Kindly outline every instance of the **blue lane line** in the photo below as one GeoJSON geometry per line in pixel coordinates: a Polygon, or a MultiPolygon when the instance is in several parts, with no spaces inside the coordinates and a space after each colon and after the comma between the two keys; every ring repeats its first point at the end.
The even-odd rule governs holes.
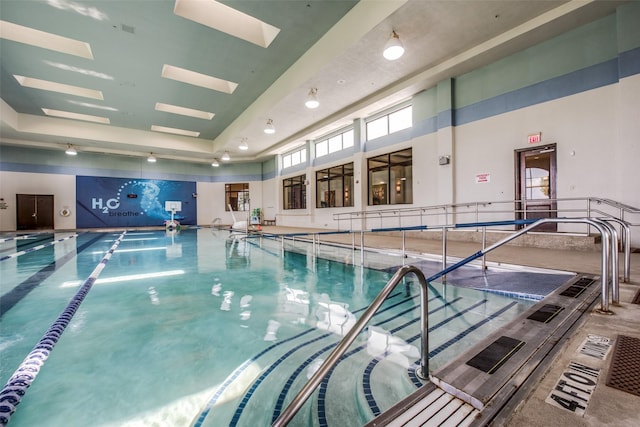
{"type": "Polygon", "coordinates": [[[26,250],[14,253],[6,256],[0,257],[0,261],[2,261],[13,258],[32,252],[42,249],[67,240],[73,238],[77,236],[77,234],[60,239],[44,244],[33,247],[26,250]]]}
{"type": "MultiPolygon", "coordinates": [[[[226,390],[240,374],[259,358],[274,349],[280,346],[316,330],[315,328],[310,328],[302,332],[268,347],[246,361],[234,370],[231,374],[216,391],[196,420],[193,427],[201,427],[213,407],[214,407],[218,400],[226,390]]],[[[395,293],[390,295],[388,299],[394,298],[400,295],[400,293],[395,293]]],[[[363,307],[353,312],[357,313],[365,310],[369,307],[363,307]]]]}
{"type": "Polygon", "coordinates": [[[16,286],[10,291],[0,297],[0,318],[25,297],[34,289],[60,268],[105,235],[102,233],[77,248],[76,251],[71,252],[50,263],[16,286]]]}

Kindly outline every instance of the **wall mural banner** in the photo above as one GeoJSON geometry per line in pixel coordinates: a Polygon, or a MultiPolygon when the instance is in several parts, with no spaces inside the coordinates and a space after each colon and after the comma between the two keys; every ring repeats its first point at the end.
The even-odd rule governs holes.
{"type": "Polygon", "coordinates": [[[190,182],[144,179],[133,179],[101,177],[76,176],[76,198],[77,228],[115,227],[162,226],[171,218],[171,212],[165,211],[165,202],[170,201],[181,202],[181,211],[174,214],[174,219],[185,225],[195,225],[197,208],[196,201],[196,182],[190,182]]]}

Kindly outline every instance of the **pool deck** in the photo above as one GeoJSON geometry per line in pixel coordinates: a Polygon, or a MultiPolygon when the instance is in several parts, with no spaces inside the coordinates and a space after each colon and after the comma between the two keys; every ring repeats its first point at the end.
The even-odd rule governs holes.
{"type": "MultiPolygon", "coordinates": [[[[621,268],[620,273],[620,304],[610,304],[611,315],[599,314],[594,309],[585,314],[570,337],[559,342],[559,350],[516,394],[506,411],[498,416],[490,425],[517,426],[545,426],[562,425],[585,426],[637,426],[640,418],[640,397],[605,385],[611,368],[612,348],[602,360],[580,354],[580,349],[589,334],[616,340],[619,335],[640,339],[640,305],[631,302],[640,288],[640,253],[631,253],[630,281],[623,284],[621,268]],[[600,370],[595,387],[585,403],[586,410],[581,414],[546,402],[550,395],[557,387],[572,362],[578,362],[600,370]]],[[[487,255],[487,262],[517,265],[600,275],[601,267],[601,251],[597,247],[592,251],[532,248],[511,245],[501,247],[487,255]]],[[[413,238],[407,232],[405,242],[405,250],[409,253],[441,255],[442,241],[413,238]]],[[[382,249],[398,250],[402,248],[402,241],[400,237],[366,234],[364,246],[382,249]]],[[[449,241],[447,245],[447,256],[465,258],[481,249],[480,244],[449,241]]],[[[276,226],[267,226],[262,228],[264,233],[290,233],[327,231],[276,226]]],[[[321,235],[322,242],[335,242],[349,245],[353,242],[350,235],[321,235]]],[[[584,393],[578,392],[578,396],[585,397],[584,393]]],[[[640,356],[636,354],[633,359],[638,360],[640,356]]],[[[359,247],[359,237],[355,243],[359,247]]],[[[477,425],[484,424],[478,420],[477,425]]]]}

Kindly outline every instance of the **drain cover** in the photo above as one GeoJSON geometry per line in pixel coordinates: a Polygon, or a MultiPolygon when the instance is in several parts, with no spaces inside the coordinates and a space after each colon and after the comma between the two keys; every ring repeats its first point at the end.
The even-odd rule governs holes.
{"type": "Polygon", "coordinates": [[[609,375],[606,384],[611,387],[639,396],[640,396],[640,339],[627,336],[619,335],[616,342],[613,355],[609,375]]]}

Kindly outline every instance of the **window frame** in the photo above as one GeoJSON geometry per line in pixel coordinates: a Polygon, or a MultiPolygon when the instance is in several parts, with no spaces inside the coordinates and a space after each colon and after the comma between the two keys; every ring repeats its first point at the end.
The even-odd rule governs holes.
{"type": "Polygon", "coordinates": [[[413,113],[413,106],[412,102],[407,104],[402,104],[395,107],[393,109],[387,110],[383,113],[369,117],[365,121],[365,131],[366,141],[369,141],[386,136],[399,131],[411,128],[413,125],[412,121],[413,113]],[[408,126],[395,129],[391,122],[393,116],[406,110],[411,110],[411,121],[408,126]],[[384,133],[380,133],[373,137],[370,137],[370,124],[378,123],[383,121],[385,125],[385,129],[384,133]],[[393,127],[394,131],[390,131],[393,127]]]}
{"type": "Polygon", "coordinates": [[[225,211],[229,211],[229,204],[233,205],[232,201],[233,199],[236,201],[235,206],[233,206],[233,210],[237,212],[242,212],[249,211],[250,208],[249,203],[250,198],[249,189],[249,183],[225,183],[225,211]],[[240,209],[240,200],[247,200],[242,205],[242,209],[240,209]],[[244,195],[241,199],[240,194],[244,195]],[[231,197],[235,194],[235,198],[231,197]],[[236,186],[242,186],[239,188],[236,186]]]}
{"type": "Polygon", "coordinates": [[[314,142],[315,152],[315,158],[319,158],[338,152],[345,150],[354,146],[355,144],[355,132],[353,126],[340,130],[340,131],[329,134],[320,138],[314,142]],[[345,136],[350,134],[350,140],[348,138],[345,146],[345,136]],[[332,150],[332,139],[334,148],[332,150]],[[336,142],[339,137],[339,144],[336,142]],[[338,144],[340,148],[335,148],[338,144]],[[318,153],[322,151],[322,155],[318,153]],[[325,148],[319,148],[323,146],[325,148]]]}
{"type": "Polygon", "coordinates": [[[412,168],[413,156],[412,147],[372,157],[367,159],[368,192],[367,197],[367,206],[373,206],[408,204],[413,204],[412,177],[412,168]],[[405,156],[410,155],[403,161],[396,161],[393,157],[405,156]],[[371,166],[375,161],[379,164],[371,166]],[[393,187],[391,184],[393,180],[393,187]]]}
{"type": "Polygon", "coordinates": [[[307,203],[306,190],[307,174],[304,174],[282,179],[283,198],[282,196],[283,210],[302,209],[306,209],[307,203]],[[299,193],[296,193],[295,189],[299,189],[299,193]],[[299,195],[299,199],[294,196],[299,195]],[[297,200],[300,203],[296,203],[297,200]]]}
{"type": "Polygon", "coordinates": [[[316,208],[321,209],[325,208],[350,207],[354,207],[354,162],[351,162],[316,170],[316,208]],[[325,196],[329,195],[329,200],[327,201],[325,196]]]}

